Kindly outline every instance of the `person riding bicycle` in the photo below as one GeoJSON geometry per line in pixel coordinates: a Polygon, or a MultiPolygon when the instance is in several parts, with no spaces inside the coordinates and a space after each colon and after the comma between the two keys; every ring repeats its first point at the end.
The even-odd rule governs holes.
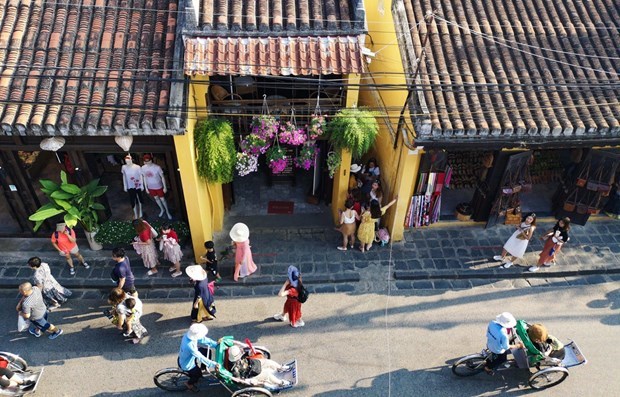
{"type": "Polygon", "coordinates": [[[202,366],[204,365],[210,369],[214,369],[219,372],[221,366],[207,357],[209,350],[199,347],[199,345],[216,348],[219,343],[207,337],[208,329],[204,324],[192,324],[187,332],[184,336],[181,342],[178,359],[178,364],[181,369],[188,372],[190,378],[186,384],[187,388],[191,391],[198,392],[199,390],[196,384],[202,376],[202,366]]]}
{"type": "Polygon", "coordinates": [[[239,346],[234,345],[228,348],[228,360],[230,364],[230,371],[234,377],[245,379],[254,385],[272,388],[291,386],[291,382],[280,378],[276,375],[276,372],[285,372],[291,370],[290,366],[282,365],[274,361],[261,356],[253,357],[248,357],[239,346]]]}
{"type": "Polygon", "coordinates": [[[516,320],[510,312],[505,312],[498,315],[495,320],[491,321],[487,328],[487,348],[493,353],[484,368],[485,372],[490,375],[494,375],[494,370],[507,361],[507,356],[511,349],[524,347],[522,343],[510,344],[514,337],[514,328],[517,324],[516,320]]]}

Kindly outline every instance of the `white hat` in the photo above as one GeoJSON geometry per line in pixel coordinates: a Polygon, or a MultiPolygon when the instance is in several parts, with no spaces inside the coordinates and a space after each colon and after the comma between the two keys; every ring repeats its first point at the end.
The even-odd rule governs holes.
{"type": "Polygon", "coordinates": [[[249,228],[243,223],[236,223],[231,229],[229,234],[231,238],[234,242],[243,242],[248,240],[250,232],[249,233],[249,228]]]}
{"type": "Polygon", "coordinates": [[[360,165],[356,164],[352,164],[350,168],[350,172],[352,173],[356,173],[360,171],[363,168],[360,165]]]}
{"type": "Polygon", "coordinates": [[[238,346],[234,345],[228,348],[228,358],[230,362],[235,362],[241,359],[243,355],[243,352],[238,346]]]}
{"type": "Polygon", "coordinates": [[[208,333],[208,328],[203,324],[192,324],[189,329],[187,333],[187,335],[190,340],[196,340],[204,338],[208,333]]]}
{"type": "Polygon", "coordinates": [[[516,326],[516,320],[512,314],[508,312],[504,312],[497,316],[495,321],[503,327],[506,328],[512,328],[516,326]]]}
{"type": "Polygon", "coordinates": [[[185,271],[188,276],[192,279],[196,281],[201,281],[207,278],[207,272],[199,265],[192,265],[187,267],[185,271]]]}

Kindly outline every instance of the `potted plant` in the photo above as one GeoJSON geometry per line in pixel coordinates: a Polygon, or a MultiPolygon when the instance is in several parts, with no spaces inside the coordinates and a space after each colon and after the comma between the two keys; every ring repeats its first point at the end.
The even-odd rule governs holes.
{"type": "Polygon", "coordinates": [[[348,108],[340,111],[334,116],[326,126],[326,130],[330,135],[330,141],[336,149],[345,149],[349,150],[354,158],[360,158],[371,148],[374,143],[379,131],[379,127],[375,117],[375,113],[367,110],[363,110],[355,108],[348,108]]]}
{"type": "Polygon", "coordinates": [[[340,154],[336,152],[330,151],[327,156],[327,160],[326,160],[330,178],[333,178],[337,169],[339,168],[342,160],[340,154]]]}
{"type": "Polygon", "coordinates": [[[237,162],[235,166],[239,176],[245,176],[253,172],[257,171],[258,167],[258,156],[244,152],[238,152],[237,155],[237,162]]]}
{"type": "Polygon", "coordinates": [[[308,142],[303,145],[298,154],[294,159],[294,165],[298,168],[308,170],[314,166],[315,160],[318,154],[319,150],[317,146],[308,142]]]}
{"type": "Polygon", "coordinates": [[[265,154],[271,145],[270,140],[265,139],[253,133],[251,133],[244,139],[240,142],[240,146],[243,152],[248,154],[257,156],[261,154],[265,154]]]}
{"type": "Polygon", "coordinates": [[[302,128],[297,128],[297,126],[288,120],[285,124],[280,127],[280,131],[278,134],[278,138],[279,142],[283,144],[287,144],[293,146],[297,146],[301,145],[305,142],[307,138],[305,130],[302,128]]]}
{"type": "Polygon", "coordinates": [[[83,227],[91,249],[96,250],[102,249],[101,245],[97,243],[94,238],[98,229],[99,219],[97,211],[106,209],[102,204],[96,202],[96,198],[101,196],[107,191],[107,186],[99,186],[99,179],[94,179],[86,185],[81,187],[74,184],[68,183],[67,174],[61,170],[60,175],[61,183],[59,184],[47,179],[42,179],[39,181],[41,185],[41,191],[46,195],[50,202],[39,208],[36,212],[29,216],[29,220],[36,222],[33,230],[37,231],[45,220],[52,218],[59,215],[63,215],[65,224],[70,227],[74,227],[78,223],[83,227]]]}
{"type": "Polygon", "coordinates": [[[198,175],[209,182],[216,183],[232,183],[237,157],[232,126],[227,120],[216,118],[209,118],[207,119],[198,121],[196,125],[194,139],[197,155],[196,159],[198,175]]]}
{"type": "Polygon", "coordinates": [[[283,172],[287,165],[287,158],[286,154],[284,150],[278,146],[274,146],[269,149],[266,154],[268,164],[271,169],[273,174],[277,174],[283,172]]]}
{"type": "Polygon", "coordinates": [[[254,116],[250,125],[251,133],[264,140],[269,140],[275,137],[279,129],[279,123],[274,116],[263,114],[264,115],[254,116]]]}
{"type": "Polygon", "coordinates": [[[309,141],[313,141],[317,139],[323,135],[324,131],[325,123],[325,119],[322,115],[312,114],[309,122],[306,126],[309,141]]]}
{"type": "MultiPolygon", "coordinates": [[[[111,249],[117,247],[129,247],[136,236],[136,233],[131,221],[109,220],[100,225],[99,230],[95,237],[97,242],[107,248],[111,249]]],[[[171,222],[171,227],[176,231],[179,238],[179,243],[182,247],[190,238],[189,228],[186,222],[180,221],[171,222]]],[[[162,225],[168,222],[159,220],[155,220],[149,223],[157,230],[160,230],[162,225]]]]}

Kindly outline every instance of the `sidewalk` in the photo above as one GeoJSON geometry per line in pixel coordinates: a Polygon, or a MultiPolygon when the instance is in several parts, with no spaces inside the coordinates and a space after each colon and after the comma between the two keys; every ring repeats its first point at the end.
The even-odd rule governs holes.
{"type": "MultiPolygon", "coordinates": [[[[260,221],[248,219],[251,229],[250,239],[255,261],[260,269],[255,274],[237,283],[231,281],[233,258],[220,261],[220,272],[224,278],[217,292],[219,296],[274,295],[285,280],[287,267],[292,264],[299,267],[311,292],[354,292],[383,291],[387,286],[387,270],[391,260],[391,277],[393,289],[434,289],[469,288],[473,286],[520,287],[544,285],[601,283],[620,279],[620,221],[598,216],[584,227],[575,226],[571,229],[569,242],[559,254],[556,266],[531,273],[526,269],[535,262],[543,244],[539,239],[543,232],[553,226],[553,219],[540,219],[535,235],[522,264],[506,269],[499,268],[500,264],[490,258],[500,253],[503,244],[514,230],[512,226],[498,226],[485,230],[482,224],[445,221],[429,228],[407,231],[405,241],[394,243],[392,249],[374,244],[370,252],[362,253],[356,248],[342,253],[335,248],[341,243],[341,235],[330,226],[322,224],[284,228],[277,217],[271,226],[268,217],[260,217],[260,221]]],[[[110,251],[90,251],[85,240],[79,242],[83,255],[91,266],[88,270],[77,265],[77,275],[71,276],[64,259],[60,257],[45,238],[0,239],[2,255],[0,262],[0,289],[4,290],[3,295],[17,294],[17,286],[31,277],[32,271],[26,264],[27,258],[37,255],[50,264],[54,275],[61,284],[71,289],[97,290],[104,293],[114,286],[109,276],[113,268],[110,251]]],[[[171,278],[168,272],[168,264],[162,264],[157,275],[149,277],[134,251],[128,251],[138,290],[148,291],[151,297],[184,297],[191,293],[187,277],[171,278]]],[[[220,233],[215,239],[217,252],[221,252],[229,242],[227,233],[220,233]]],[[[192,252],[186,251],[183,266],[191,265],[192,252]]]]}

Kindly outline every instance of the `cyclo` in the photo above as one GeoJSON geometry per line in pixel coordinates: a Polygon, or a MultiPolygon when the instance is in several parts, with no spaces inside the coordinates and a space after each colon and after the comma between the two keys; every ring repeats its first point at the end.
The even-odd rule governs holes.
{"type": "Polygon", "coordinates": [[[28,370],[28,362],[18,355],[12,353],[0,351],[0,367],[6,368],[18,375],[24,380],[28,380],[34,382],[34,385],[29,387],[28,389],[12,388],[4,389],[0,388],[0,396],[23,396],[32,393],[34,393],[37,387],[41,376],[43,372],[43,369],[37,370],[28,370]]]}
{"type": "MultiPolygon", "coordinates": [[[[524,349],[511,349],[512,358],[497,369],[499,371],[514,368],[528,369],[531,374],[528,381],[529,386],[535,389],[545,389],[559,384],[565,380],[569,374],[568,368],[588,363],[586,359],[574,341],[564,345],[565,353],[563,360],[547,357],[537,349],[530,339],[527,332],[529,324],[522,320],[517,320],[515,339],[523,343],[524,349]]],[[[475,375],[484,371],[484,366],[492,357],[492,353],[486,348],[480,353],[466,356],[456,361],[452,366],[452,371],[455,375],[463,377],[475,375]]]]}
{"type": "MultiPolygon", "coordinates": [[[[234,377],[228,370],[228,348],[234,345],[240,347],[245,355],[250,356],[262,355],[264,358],[271,359],[271,352],[264,346],[255,346],[247,339],[243,342],[235,340],[232,336],[225,336],[219,340],[216,348],[208,348],[206,357],[220,365],[220,371],[210,371],[207,367],[202,368],[207,387],[222,386],[231,393],[232,397],[248,397],[263,396],[272,397],[272,392],[277,393],[295,386],[298,381],[297,360],[292,360],[284,364],[291,369],[277,375],[281,379],[289,381],[289,385],[276,387],[258,386],[254,385],[250,379],[246,379],[234,377]]],[[[159,370],[154,376],[154,382],[159,388],[169,391],[182,391],[187,390],[186,383],[189,379],[189,374],[177,367],[159,370]]]]}

